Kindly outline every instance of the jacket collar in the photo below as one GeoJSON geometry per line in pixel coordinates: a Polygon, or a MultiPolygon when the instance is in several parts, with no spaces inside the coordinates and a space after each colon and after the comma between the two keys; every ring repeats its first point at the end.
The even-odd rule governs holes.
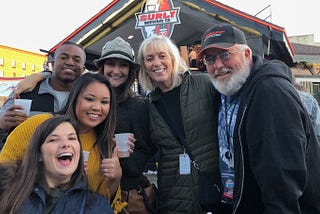
{"type": "MultiPolygon", "coordinates": [[[[44,190],[41,186],[37,185],[33,187],[32,192],[34,194],[38,196],[45,205],[45,203],[46,195],[44,190]]],[[[66,195],[67,194],[74,191],[83,190],[87,190],[88,188],[85,182],[84,181],[80,181],[82,182],[79,182],[75,185],[66,191],[66,195]]]]}

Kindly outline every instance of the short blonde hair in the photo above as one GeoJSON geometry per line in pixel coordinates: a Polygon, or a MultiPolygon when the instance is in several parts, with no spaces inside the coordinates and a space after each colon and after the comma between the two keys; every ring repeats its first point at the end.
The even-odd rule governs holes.
{"type": "Polygon", "coordinates": [[[170,90],[180,85],[182,81],[182,73],[188,70],[186,63],[183,58],[180,57],[179,49],[177,47],[168,37],[156,35],[150,37],[143,41],[139,48],[138,55],[138,63],[141,65],[139,75],[139,81],[144,89],[153,92],[157,86],[157,83],[151,79],[146,70],[144,62],[145,58],[144,54],[145,54],[148,46],[151,46],[153,49],[167,51],[171,57],[172,62],[173,66],[173,71],[172,76],[173,84],[170,90]]]}

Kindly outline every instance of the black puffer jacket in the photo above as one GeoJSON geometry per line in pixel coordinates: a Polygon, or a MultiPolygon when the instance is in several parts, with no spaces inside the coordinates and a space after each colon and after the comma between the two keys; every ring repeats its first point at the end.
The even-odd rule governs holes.
{"type": "MultiPolygon", "coordinates": [[[[191,151],[194,158],[200,165],[200,171],[209,170],[215,171],[218,176],[219,171],[218,154],[219,151],[217,137],[217,109],[213,102],[213,97],[216,92],[213,88],[209,75],[203,74],[190,75],[186,73],[183,78],[180,90],[180,103],[181,115],[187,144],[191,151]]],[[[154,105],[151,103],[150,116],[150,123],[151,141],[159,147],[160,155],[158,174],[159,202],[159,213],[187,213],[194,214],[203,212],[200,207],[198,197],[198,171],[192,166],[190,175],[179,175],[179,154],[183,154],[183,149],[180,143],[154,105]]],[[[160,95],[158,94],[152,94],[152,102],[156,101],[160,95]]]]}

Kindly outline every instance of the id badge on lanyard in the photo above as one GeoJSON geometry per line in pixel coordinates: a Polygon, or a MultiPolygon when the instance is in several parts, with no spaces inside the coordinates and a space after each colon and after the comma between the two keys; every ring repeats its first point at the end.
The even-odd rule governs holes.
{"type": "Polygon", "coordinates": [[[186,175],[191,174],[191,163],[189,155],[186,153],[182,153],[184,154],[179,154],[179,171],[180,175],[186,175]]]}

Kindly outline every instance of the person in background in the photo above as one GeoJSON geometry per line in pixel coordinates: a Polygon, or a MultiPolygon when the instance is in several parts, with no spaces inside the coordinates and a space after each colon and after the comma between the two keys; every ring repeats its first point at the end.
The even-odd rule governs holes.
{"type": "MultiPolygon", "coordinates": [[[[120,194],[121,189],[119,188],[122,172],[117,154],[117,147],[113,148],[113,140],[116,121],[116,98],[113,89],[109,82],[102,74],[86,73],[81,76],[73,85],[66,105],[58,114],[64,114],[68,115],[79,123],[79,132],[82,144],[83,150],[91,152],[87,164],[87,175],[90,189],[95,192],[105,195],[112,203],[113,209],[117,212],[121,211],[126,204],[120,203],[120,194]]],[[[22,159],[31,135],[37,126],[44,121],[52,117],[53,114],[46,113],[33,116],[28,119],[15,128],[8,137],[4,147],[0,154],[0,162],[13,161],[22,159]]],[[[131,149],[134,146],[132,138],[129,142],[131,149]]],[[[128,152],[132,153],[132,149],[128,152]]]]}
{"type": "Polygon", "coordinates": [[[320,148],[309,118],[289,76],[290,70],[285,64],[277,60],[267,61],[258,56],[252,56],[252,51],[247,44],[245,34],[239,29],[228,24],[219,24],[211,27],[202,36],[202,48],[198,56],[203,59],[214,86],[220,93],[220,101],[218,117],[219,121],[218,133],[220,150],[220,166],[223,196],[220,206],[213,208],[213,213],[320,213],[320,187],[317,183],[320,179],[320,169],[318,164],[320,160],[320,148]]]}
{"type": "Polygon", "coordinates": [[[197,54],[193,47],[190,47],[189,50],[188,59],[189,57],[189,67],[194,68],[198,67],[197,66],[197,54]]]}
{"type": "Polygon", "coordinates": [[[295,87],[309,115],[314,128],[319,142],[320,142],[320,110],[318,102],[307,90],[305,87],[296,82],[296,80],[293,74],[292,73],[293,80],[292,80],[295,87]]]}
{"type": "Polygon", "coordinates": [[[219,178],[219,149],[217,140],[215,108],[213,99],[215,91],[207,74],[203,74],[191,75],[185,62],[180,56],[178,48],[169,38],[162,36],[152,36],[143,41],[139,49],[138,56],[138,60],[141,67],[139,75],[139,79],[142,87],[150,92],[151,101],[150,105],[149,116],[151,143],[155,145],[159,150],[158,181],[158,213],[203,213],[198,196],[198,181],[199,171],[212,170],[219,178]]]}
{"type": "Polygon", "coordinates": [[[132,133],[136,139],[135,144],[135,149],[129,158],[121,158],[120,161],[123,173],[121,181],[121,189],[124,190],[136,189],[145,179],[143,172],[147,162],[152,157],[152,148],[150,151],[149,124],[149,120],[146,100],[141,97],[135,96],[131,88],[136,78],[140,65],[134,61],[134,51],[129,43],[120,37],[116,37],[115,39],[107,42],[102,49],[100,58],[93,61],[98,68],[98,72],[105,75],[104,76],[108,79],[116,93],[117,99],[117,116],[115,133],[132,133]]]}
{"type": "MultiPolygon", "coordinates": [[[[85,68],[86,55],[84,49],[80,46],[71,42],[65,42],[56,51],[54,57],[54,69],[51,78],[44,80],[33,86],[32,90],[28,92],[20,93],[27,89],[23,88],[23,84],[18,84],[15,93],[20,95],[15,95],[15,98],[19,97],[24,99],[28,99],[32,100],[30,115],[46,112],[52,112],[60,110],[66,103],[71,88],[74,81],[84,72],[85,68]]],[[[19,111],[22,107],[21,106],[13,105],[14,94],[12,93],[4,104],[0,111],[0,133],[5,133],[5,135],[22,122],[28,118],[26,114],[19,111]]]]}
{"type": "Polygon", "coordinates": [[[71,120],[66,116],[56,116],[47,120],[38,126],[32,136],[25,155],[20,163],[9,162],[0,164],[0,213],[28,213],[32,214],[37,213],[105,213],[114,214],[106,198],[89,190],[87,186],[87,180],[83,168],[83,161],[81,145],[76,122],[71,120]]]}

